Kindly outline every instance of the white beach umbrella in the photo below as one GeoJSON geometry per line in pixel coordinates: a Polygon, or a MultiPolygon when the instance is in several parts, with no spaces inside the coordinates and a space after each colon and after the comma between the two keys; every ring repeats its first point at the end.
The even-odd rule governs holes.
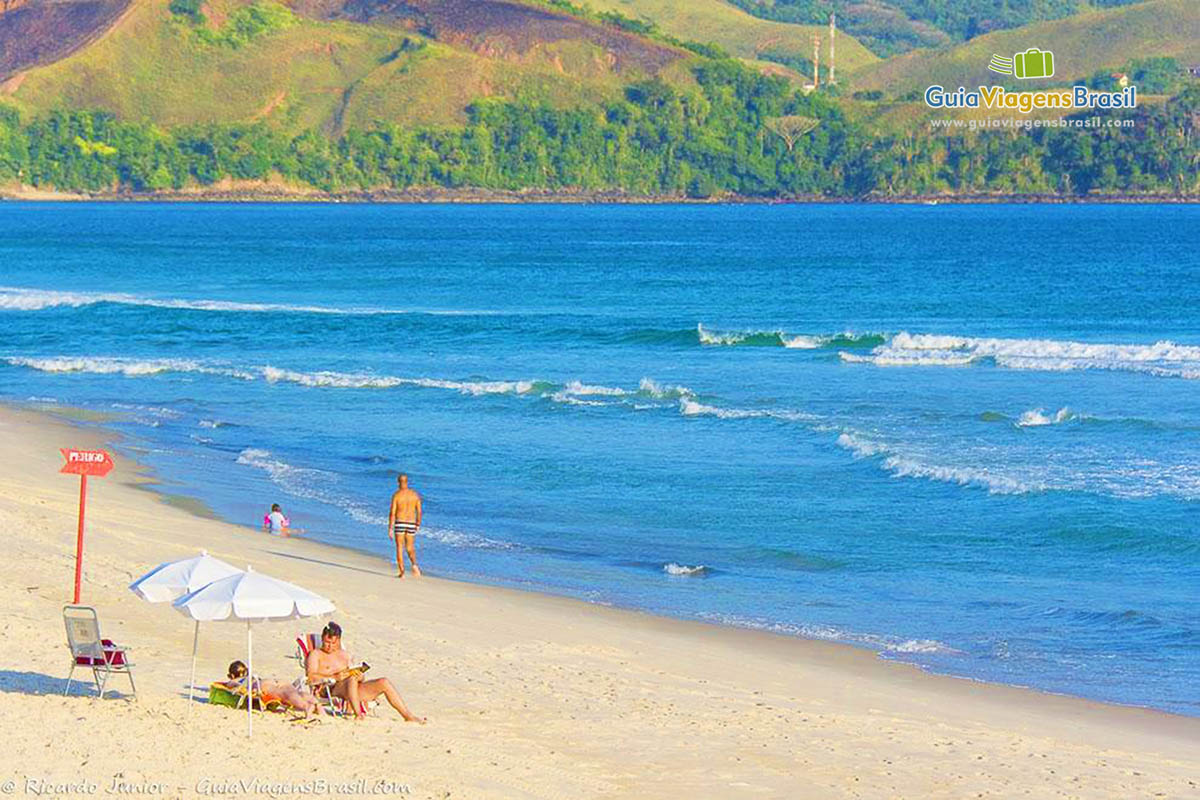
{"type": "MultiPolygon", "coordinates": [[[[335,611],[334,604],[328,599],[293,584],[254,572],[249,566],[246,571],[216,580],[176,600],[172,607],[196,621],[246,621],[247,645],[248,690],[252,688],[253,674],[252,647],[252,623],[324,615],[335,611]]],[[[248,734],[252,734],[252,713],[253,703],[248,696],[248,734]]]]}
{"type": "MultiPolygon", "coordinates": [[[[239,569],[221,560],[208,555],[206,550],[198,556],[161,564],[136,580],[129,586],[130,590],[150,603],[173,602],[179,598],[216,580],[241,573],[239,569]]],[[[189,686],[189,702],[194,698],[195,671],[197,652],[199,624],[197,619],[194,629],[193,645],[189,686]]]]}

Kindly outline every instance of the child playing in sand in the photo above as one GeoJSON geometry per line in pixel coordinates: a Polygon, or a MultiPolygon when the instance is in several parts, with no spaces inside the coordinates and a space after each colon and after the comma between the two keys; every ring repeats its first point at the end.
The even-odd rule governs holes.
{"type": "MultiPolygon", "coordinates": [[[[260,702],[265,707],[273,702],[279,702],[291,708],[304,712],[306,717],[319,716],[325,713],[317,699],[309,692],[298,689],[295,685],[276,680],[264,680],[257,677],[253,682],[253,689],[259,693],[260,702]]],[[[222,684],[232,690],[244,689],[248,668],[239,659],[230,664],[228,670],[229,680],[222,684]]]]}

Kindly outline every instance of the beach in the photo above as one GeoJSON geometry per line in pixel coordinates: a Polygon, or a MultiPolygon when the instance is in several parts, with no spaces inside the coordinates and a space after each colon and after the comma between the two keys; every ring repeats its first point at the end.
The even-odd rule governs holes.
{"type": "MultiPolygon", "coordinates": [[[[855,647],[671,619],[567,599],[428,577],[396,580],[391,565],[373,556],[293,538],[284,540],[187,511],[146,490],[147,472],[121,456],[112,475],[90,483],[82,601],[99,609],[103,634],[133,649],[138,700],[90,697],[84,685],[61,697],[69,664],[60,613],[71,594],[78,483],[61,473],[59,447],[105,446],[113,437],[24,409],[0,409],[0,516],[9,550],[0,573],[5,649],[0,679],[4,775],[16,794],[134,793],[171,797],[327,792],[334,796],[407,791],[418,798],[667,797],[1190,797],[1200,791],[1200,719],[928,674],[855,647]],[[413,711],[431,719],[425,727],[405,723],[385,705],[362,723],[333,719],[303,728],[274,715],[260,715],[248,743],[242,715],[185,699],[192,626],[174,610],[138,600],[126,586],[157,564],[201,551],[295,583],[333,599],[347,650],[372,664],[372,675],[390,676],[413,711]]],[[[290,679],[300,674],[292,655],[294,636],[321,625],[304,621],[255,625],[255,669],[260,675],[290,679]]],[[[229,661],[245,657],[245,626],[217,623],[201,627],[197,685],[221,678],[229,661]]],[[[125,678],[115,675],[109,688],[127,694],[125,678]]]]}

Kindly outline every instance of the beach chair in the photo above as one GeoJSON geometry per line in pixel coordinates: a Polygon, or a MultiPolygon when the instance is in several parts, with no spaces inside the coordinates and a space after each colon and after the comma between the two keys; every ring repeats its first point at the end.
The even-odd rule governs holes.
{"type": "MultiPolygon", "coordinates": [[[[327,679],[319,684],[310,686],[311,691],[324,706],[329,713],[337,717],[349,716],[353,713],[344,699],[332,695],[332,688],[335,683],[332,679],[327,679]]],[[[297,646],[295,656],[299,664],[302,675],[300,681],[307,685],[307,660],[310,653],[320,647],[321,639],[320,634],[316,633],[301,634],[296,639],[297,646]]],[[[360,702],[360,708],[363,714],[370,713],[370,705],[360,702]]]]}
{"type": "MultiPolygon", "coordinates": [[[[223,682],[213,682],[209,688],[209,704],[224,706],[236,709],[244,709],[247,699],[247,691],[244,684],[231,689],[223,682]]],[[[288,707],[281,701],[273,699],[264,703],[260,692],[256,688],[252,694],[253,709],[258,711],[281,712],[286,711],[288,707]]]]}
{"type": "Polygon", "coordinates": [[[92,607],[69,605],[62,610],[72,662],[64,694],[69,694],[74,670],[78,667],[91,668],[99,697],[103,697],[108,676],[117,673],[127,674],[135,699],[137,694],[132,672],[132,663],[129,658],[129,648],[118,646],[110,640],[101,637],[96,609],[92,607]]]}

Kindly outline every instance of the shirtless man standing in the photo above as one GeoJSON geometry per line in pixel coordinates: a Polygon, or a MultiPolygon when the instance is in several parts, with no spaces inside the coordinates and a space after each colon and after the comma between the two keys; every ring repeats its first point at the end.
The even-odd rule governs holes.
{"type": "Polygon", "coordinates": [[[419,578],[422,574],[416,562],[415,551],[415,536],[422,522],[422,507],[420,495],[408,487],[408,476],[402,473],[397,478],[398,488],[391,498],[388,526],[389,537],[395,542],[398,570],[397,577],[403,577],[405,573],[402,548],[407,552],[414,576],[419,578]]]}
{"type": "Polygon", "coordinates": [[[329,622],[322,631],[321,647],[312,651],[308,656],[306,663],[307,680],[311,687],[329,679],[337,681],[331,688],[332,695],[346,700],[357,720],[365,717],[361,704],[372,701],[382,693],[390,704],[408,722],[426,723],[427,719],[412,714],[388,678],[363,680],[361,674],[350,672],[351,660],[349,653],[341,648],[341,629],[336,622],[329,622]]]}

